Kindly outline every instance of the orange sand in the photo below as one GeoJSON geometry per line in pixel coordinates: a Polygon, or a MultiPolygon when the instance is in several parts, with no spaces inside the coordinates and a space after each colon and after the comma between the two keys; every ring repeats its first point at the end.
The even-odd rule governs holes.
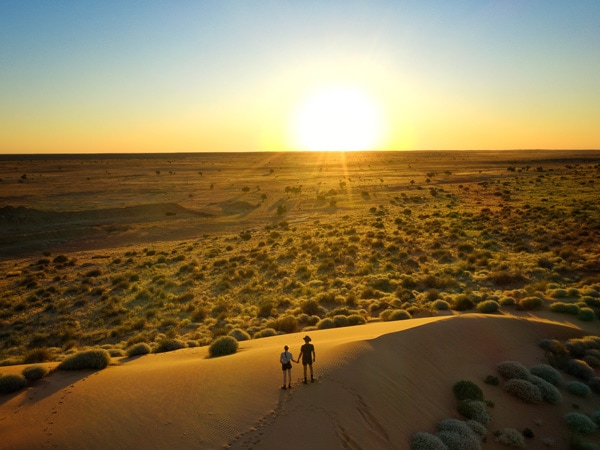
{"type": "MultiPolygon", "coordinates": [[[[557,449],[566,447],[567,430],[561,417],[576,403],[586,412],[600,409],[599,395],[594,394],[588,399],[573,398],[563,390],[565,401],[560,405],[527,405],[509,396],[499,387],[486,385],[482,380],[489,374],[497,375],[496,364],[506,360],[517,360],[528,366],[544,362],[543,352],[536,343],[543,338],[563,339],[580,336],[583,332],[577,328],[547,321],[522,318],[472,314],[409,320],[310,332],[316,351],[316,384],[301,384],[302,365],[293,365],[293,390],[281,390],[280,352],[286,343],[296,358],[304,335],[300,333],[242,342],[236,355],[209,359],[207,348],[195,348],[116,361],[101,372],[56,372],[27,389],[12,395],[0,395],[0,449],[26,449],[49,448],[74,449],[140,448],[149,449],[275,448],[358,449],[407,449],[412,435],[419,431],[435,432],[435,423],[444,418],[458,416],[451,386],[461,379],[474,380],[496,406],[490,410],[493,420],[488,426],[490,433],[503,427],[530,428],[536,433],[528,448],[543,448],[542,439],[552,438],[557,449]]],[[[502,448],[489,436],[483,448],[502,448]]],[[[0,367],[2,373],[19,372],[23,367],[0,367]]]]}

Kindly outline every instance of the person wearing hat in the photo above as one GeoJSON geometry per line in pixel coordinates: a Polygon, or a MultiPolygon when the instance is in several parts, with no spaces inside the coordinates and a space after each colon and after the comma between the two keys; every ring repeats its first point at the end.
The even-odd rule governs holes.
{"type": "Polygon", "coordinates": [[[303,383],[307,385],[307,364],[310,369],[311,382],[314,382],[313,369],[313,364],[316,360],[314,345],[310,343],[312,339],[307,335],[303,338],[306,343],[302,345],[300,350],[300,354],[295,362],[298,363],[302,357],[302,361],[304,372],[304,379],[303,383]]]}
{"type": "Polygon", "coordinates": [[[286,381],[287,383],[287,388],[291,389],[291,372],[292,366],[291,362],[293,361],[293,355],[288,351],[289,347],[285,344],[284,351],[280,355],[280,361],[282,365],[283,377],[283,384],[282,389],[286,391],[286,381]]]}

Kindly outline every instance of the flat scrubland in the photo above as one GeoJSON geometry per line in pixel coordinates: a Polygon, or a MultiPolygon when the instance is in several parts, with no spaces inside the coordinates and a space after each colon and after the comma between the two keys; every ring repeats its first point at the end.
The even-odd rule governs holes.
{"type": "Polygon", "coordinates": [[[600,180],[600,152],[410,152],[402,153],[296,153],[41,157],[4,158],[0,166],[0,216],[1,358],[19,361],[33,349],[46,348],[57,357],[79,347],[98,346],[119,350],[142,341],[154,346],[166,338],[181,340],[183,345],[206,345],[216,337],[240,329],[251,337],[396,318],[429,316],[449,311],[472,311],[499,306],[501,311],[551,309],[563,304],[573,320],[597,321],[600,314],[600,215],[597,184],[600,180]]]}
{"type": "MultiPolygon", "coordinates": [[[[198,352],[224,334],[249,343],[272,336],[347,330],[348,337],[369,324],[475,313],[497,316],[541,317],[579,329],[583,335],[598,335],[600,315],[600,209],[599,205],[600,151],[543,151],[455,152],[302,153],[6,156],[0,158],[0,357],[1,365],[56,363],[81,350],[103,348],[114,358],[127,356],[135,348],[158,353],[184,348],[198,352]]],[[[600,359],[592,346],[570,356],[587,364],[584,381],[596,380],[600,359]]],[[[566,364],[564,355],[555,352],[559,336],[547,336],[548,363],[566,364]]],[[[361,448],[346,426],[338,420],[337,438],[348,448],[361,448]]],[[[486,407],[469,403],[462,411],[475,416],[486,407]]],[[[369,445],[385,446],[385,434],[380,431],[369,445]]],[[[600,410],[595,390],[589,408],[600,410]]],[[[382,351],[388,355],[395,345],[385,344],[382,351]]],[[[354,404],[367,401],[355,392],[354,404]]],[[[507,432],[496,439],[516,439],[507,432]]],[[[369,413],[362,409],[361,418],[369,422],[369,413]]],[[[468,334],[476,340],[481,330],[468,334]]]]}

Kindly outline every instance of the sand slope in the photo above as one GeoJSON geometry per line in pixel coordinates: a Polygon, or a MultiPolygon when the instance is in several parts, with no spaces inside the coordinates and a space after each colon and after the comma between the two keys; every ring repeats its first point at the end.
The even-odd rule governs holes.
{"type": "MultiPolygon", "coordinates": [[[[421,319],[311,332],[317,353],[316,372],[319,378],[315,384],[300,384],[301,365],[294,365],[295,387],[290,391],[280,390],[281,376],[278,355],[286,343],[297,357],[303,333],[242,342],[238,354],[208,360],[206,348],[195,348],[119,361],[100,372],[54,373],[27,390],[14,395],[0,397],[0,449],[54,448],[76,449],[135,448],[159,449],[178,448],[350,448],[408,448],[410,437],[417,431],[435,431],[435,425],[441,418],[458,416],[451,386],[461,378],[476,381],[496,406],[491,410],[493,421],[487,428],[491,431],[507,426],[519,429],[530,427],[535,431],[538,448],[543,437],[552,437],[556,443],[555,448],[563,448],[566,431],[561,418],[575,400],[568,399],[560,406],[526,405],[508,396],[501,388],[485,385],[482,380],[489,374],[495,374],[495,365],[507,359],[518,360],[527,365],[543,362],[543,351],[536,345],[540,338],[566,338],[582,335],[579,329],[549,322],[497,316],[466,315],[421,319]]],[[[583,409],[600,410],[598,396],[594,394],[590,399],[576,399],[583,409]]],[[[0,369],[3,373],[19,371],[18,367],[0,369]]],[[[502,448],[490,441],[484,448],[502,448]]]]}

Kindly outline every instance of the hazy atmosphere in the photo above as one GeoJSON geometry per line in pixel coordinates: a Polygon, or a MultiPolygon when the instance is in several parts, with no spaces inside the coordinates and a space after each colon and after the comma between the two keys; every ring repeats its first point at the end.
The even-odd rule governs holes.
{"type": "Polygon", "coordinates": [[[208,1],[148,2],[4,1],[0,3],[0,153],[172,152],[327,150],[520,149],[524,148],[585,149],[600,147],[600,33],[600,3],[596,1],[426,1],[308,1],[300,2],[208,1]]]}

